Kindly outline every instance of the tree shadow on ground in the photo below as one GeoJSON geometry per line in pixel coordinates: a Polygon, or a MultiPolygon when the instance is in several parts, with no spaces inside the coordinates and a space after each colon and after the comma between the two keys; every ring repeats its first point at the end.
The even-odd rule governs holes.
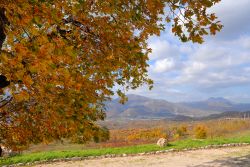
{"type": "Polygon", "coordinates": [[[226,158],[220,159],[205,163],[200,165],[192,166],[187,166],[190,167],[250,167],[250,155],[245,156],[232,158],[226,158]]]}

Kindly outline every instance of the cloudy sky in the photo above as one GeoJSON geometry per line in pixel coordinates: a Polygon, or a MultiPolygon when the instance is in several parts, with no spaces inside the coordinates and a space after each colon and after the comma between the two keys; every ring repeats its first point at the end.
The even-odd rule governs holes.
{"type": "Polygon", "coordinates": [[[203,100],[212,97],[223,97],[236,102],[250,102],[250,12],[249,8],[250,4],[250,0],[222,0],[222,2],[213,7],[212,11],[216,13],[219,18],[222,22],[224,26],[223,30],[215,36],[206,37],[205,41],[202,45],[189,43],[181,43],[178,38],[172,35],[169,29],[162,33],[160,37],[152,37],[149,41],[150,47],[154,50],[150,56],[150,62],[149,75],[155,82],[153,90],[149,91],[145,86],[136,90],[127,92],[146,96],[154,98],[159,98],[171,101],[190,101],[203,100]]]}

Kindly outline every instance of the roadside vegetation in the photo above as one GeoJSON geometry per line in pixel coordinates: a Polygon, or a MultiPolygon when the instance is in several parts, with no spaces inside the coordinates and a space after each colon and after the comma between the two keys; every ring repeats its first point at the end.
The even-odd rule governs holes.
{"type": "Polygon", "coordinates": [[[180,140],[189,139],[211,139],[223,137],[232,137],[236,135],[244,133],[250,129],[250,119],[214,119],[216,120],[200,121],[183,121],[179,122],[175,121],[159,120],[152,121],[154,120],[141,120],[131,121],[126,124],[121,123],[112,121],[113,122],[106,122],[105,126],[109,127],[110,131],[110,139],[106,142],[97,144],[91,143],[87,146],[100,148],[105,147],[113,147],[143,144],[155,143],[159,138],[163,137],[167,139],[172,142],[180,140]]]}
{"type": "MultiPolygon", "coordinates": [[[[126,137],[132,141],[131,145],[128,144],[121,147],[117,147],[115,144],[107,145],[107,142],[97,144],[94,146],[93,144],[85,145],[68,145],[69,147],[64,150],[60,149],[59,150],[60,146],[51,149],[39,151],[39,149],[35,150],[35,147],[28,151],[24,152],[21,154],[13,157],[5,158],[1,159],[0,165],[5,165],[21,163],[25,163],[37,161],[57,159],[75,157],[80,157],[99,156],[109,154],[133,154],[147,152],[158,151],[162,150],[175,149],[180,150],[188,148],[194,148],[206,146],[211,145],[217,145],[233,143],[250,143],[250,131],[246,129],[246,125],[249,121],[243,120],[246,122],[242,124],[241,120],[237,120],[238,124],[234,121],[229,120],[230,124],[235,125],[234,127],[238,125],[242,125],[242,128],[238,128],[238,131],[231,131],[231,134],[226,133],[211,137],[210,132],[208,126],[204,127],[204,124],[199,123],[195,123],[191,129],[194,131],[190,131],[190,127],[185,128],[184,124],[174,128],[173,130],[175,133],[168,146],[162,148],[158,147],[155,143],[151,142],[150,144],[138,144],[138,142],[131,140],[131,134],[126,137]],[[201,138],[203,139],[196,139],[201,138]],[[206,135],[203,134],[206,133],[206,135]]],[[[161,133],[161,129],[153,128],[153,129],[143,130],[138,130],[137,133],[141,138],[148,136],[148,140],[152,142],[153,138],[163,137],[161,133]]],[[[213,126],[216,126],[215,131],[218,131],[218,128],[224,128],[221,126],[217,126],[214,123],[213,126]]],[[[114,139],[114,133],[111,129],[111,138],[114,139]]],[[[119,135],[119,131],[117,130],[115,135],[119,135]]],[[[231,127],[226,124],[225,127],[231,127]]],[[[120,130],[124,133],[125,130],[120,130]]],[[[136,136],[134,139],[138,139],[136,136]]]]}

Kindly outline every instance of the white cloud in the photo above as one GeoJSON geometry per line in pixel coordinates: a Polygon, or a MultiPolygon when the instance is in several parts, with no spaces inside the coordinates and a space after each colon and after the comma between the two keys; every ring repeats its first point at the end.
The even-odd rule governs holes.
{"type": "Polygon", "coordinates": [[[204,63],[196,61],[188,63],[186,68],[183,69],[184,76],[185,75],[192,75],[203,72],[203,71],[206,67],[206,65],[204,63]]]}
{"type": "Polygon", "coordinates": [[[161,40],[157,39],[157,40],[150,42],[149,46],[152,50],[152,54],[150,55],[150,59],[152,60],[156,60],[161,58],[172,57],[178,57],[180,55],[180,51],[178,46],[176,45],[171,44],[171,43],[166,40],[161,40]]]}
{"type": "Polygon", "coordinates": [[[245,37],[241,37],[238,42],[241,43],[244,49],[250,49],[250,36],[243,36],[245,37]]]}
{"type": "Polygon", "coordinates": [[[221,43],[217,42],[219,46],[217,47],[212,43],[208,43],[199,47],[193,51],[194,53],[190,55],[188,61],[184,64],[186,64],[184,68],[180,70],[179,76],[175,80],[174,84],[190,84],[196,87],[203,88],[207,88],[209,87],[215,89],[226,87],[230,87],[234,86],[238,84],[250,84],[250,77],[249,73],[245,73],[246,66],[250,65],[250,50],[242,50],[242,42],[238,42],[238,44],[234,41],[225,43],[220,46],[221,43]]]}
{"type": "Polygon", "coordinates": [[[164,58],[166,59],[158,60],[157,60],[153,66],[153,71],[156,72],[160,73],[169,71],[175,67],[175,63],[173,59],[171,58],[164,58]]]}
{"type": "Polygon", "coordinates": [[[224,27],[221,32],[221,33],[218,34],[216,38],[227,39],[237,38],[240,36],[244,35],[249,34],[250,24],[249,22],[250,18],[249,10],[250,2],[249,0],[237,0],[239,1],[231,0],[223,0],[211,9],[212,12],[216,13],[219,18],[224,26],[224,27]]]}
{"type": "Polygon", "coordinates": [[[234,100],[238,98],[238,101],[250,101],[250,31],[250,14],[249,12],[250,0],[240,0],[236,2],[233,0],[224,0],[212,9],[213,12],[216,12],[224,25],[223,31],[213,37],[206,37],[206,42],[201,45],[179,42],[176,37],[173,36],[170,29],[162,34],[159,38],[154,37],[149,40],[149,45],[153,50],[150,56],[150,61],[149,76],[155,81],[154,89],[150,91],[143,87],[135,91],[131,92],[156,98],[164,98],[171,101],[199,100],[213,96],[221,96],[228,97],[234,100]],[[241,98],[240,94],[245,94],[247,95],[241,98]]]}

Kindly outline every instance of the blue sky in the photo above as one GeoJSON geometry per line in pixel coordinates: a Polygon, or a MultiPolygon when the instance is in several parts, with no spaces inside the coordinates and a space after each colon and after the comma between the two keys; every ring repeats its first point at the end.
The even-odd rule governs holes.
{"type": "Polygon", "coordinates": [[[205,42],[202,45],[189,43],[181,43],[171,32],[168,28],[163,32],[162,32],[160,37],[153,37],[149,39],[149,46],[154,50],[150,56],[149,77],[155,81],[153,90],[149,91],[146,87],[142,87],[136,90],[132,90],[127,92],[155,98],[165,99],[171,101],[190,101],[203,100],[212,97],[223,97],[236,102],[250,102],[250,12],[249,8],[250,4],[250,0],[223,0],[211,9],[211,12],[215,12],[224,25],[223,30],[215,36],[209,36],[205,38],[205,42]]]}

